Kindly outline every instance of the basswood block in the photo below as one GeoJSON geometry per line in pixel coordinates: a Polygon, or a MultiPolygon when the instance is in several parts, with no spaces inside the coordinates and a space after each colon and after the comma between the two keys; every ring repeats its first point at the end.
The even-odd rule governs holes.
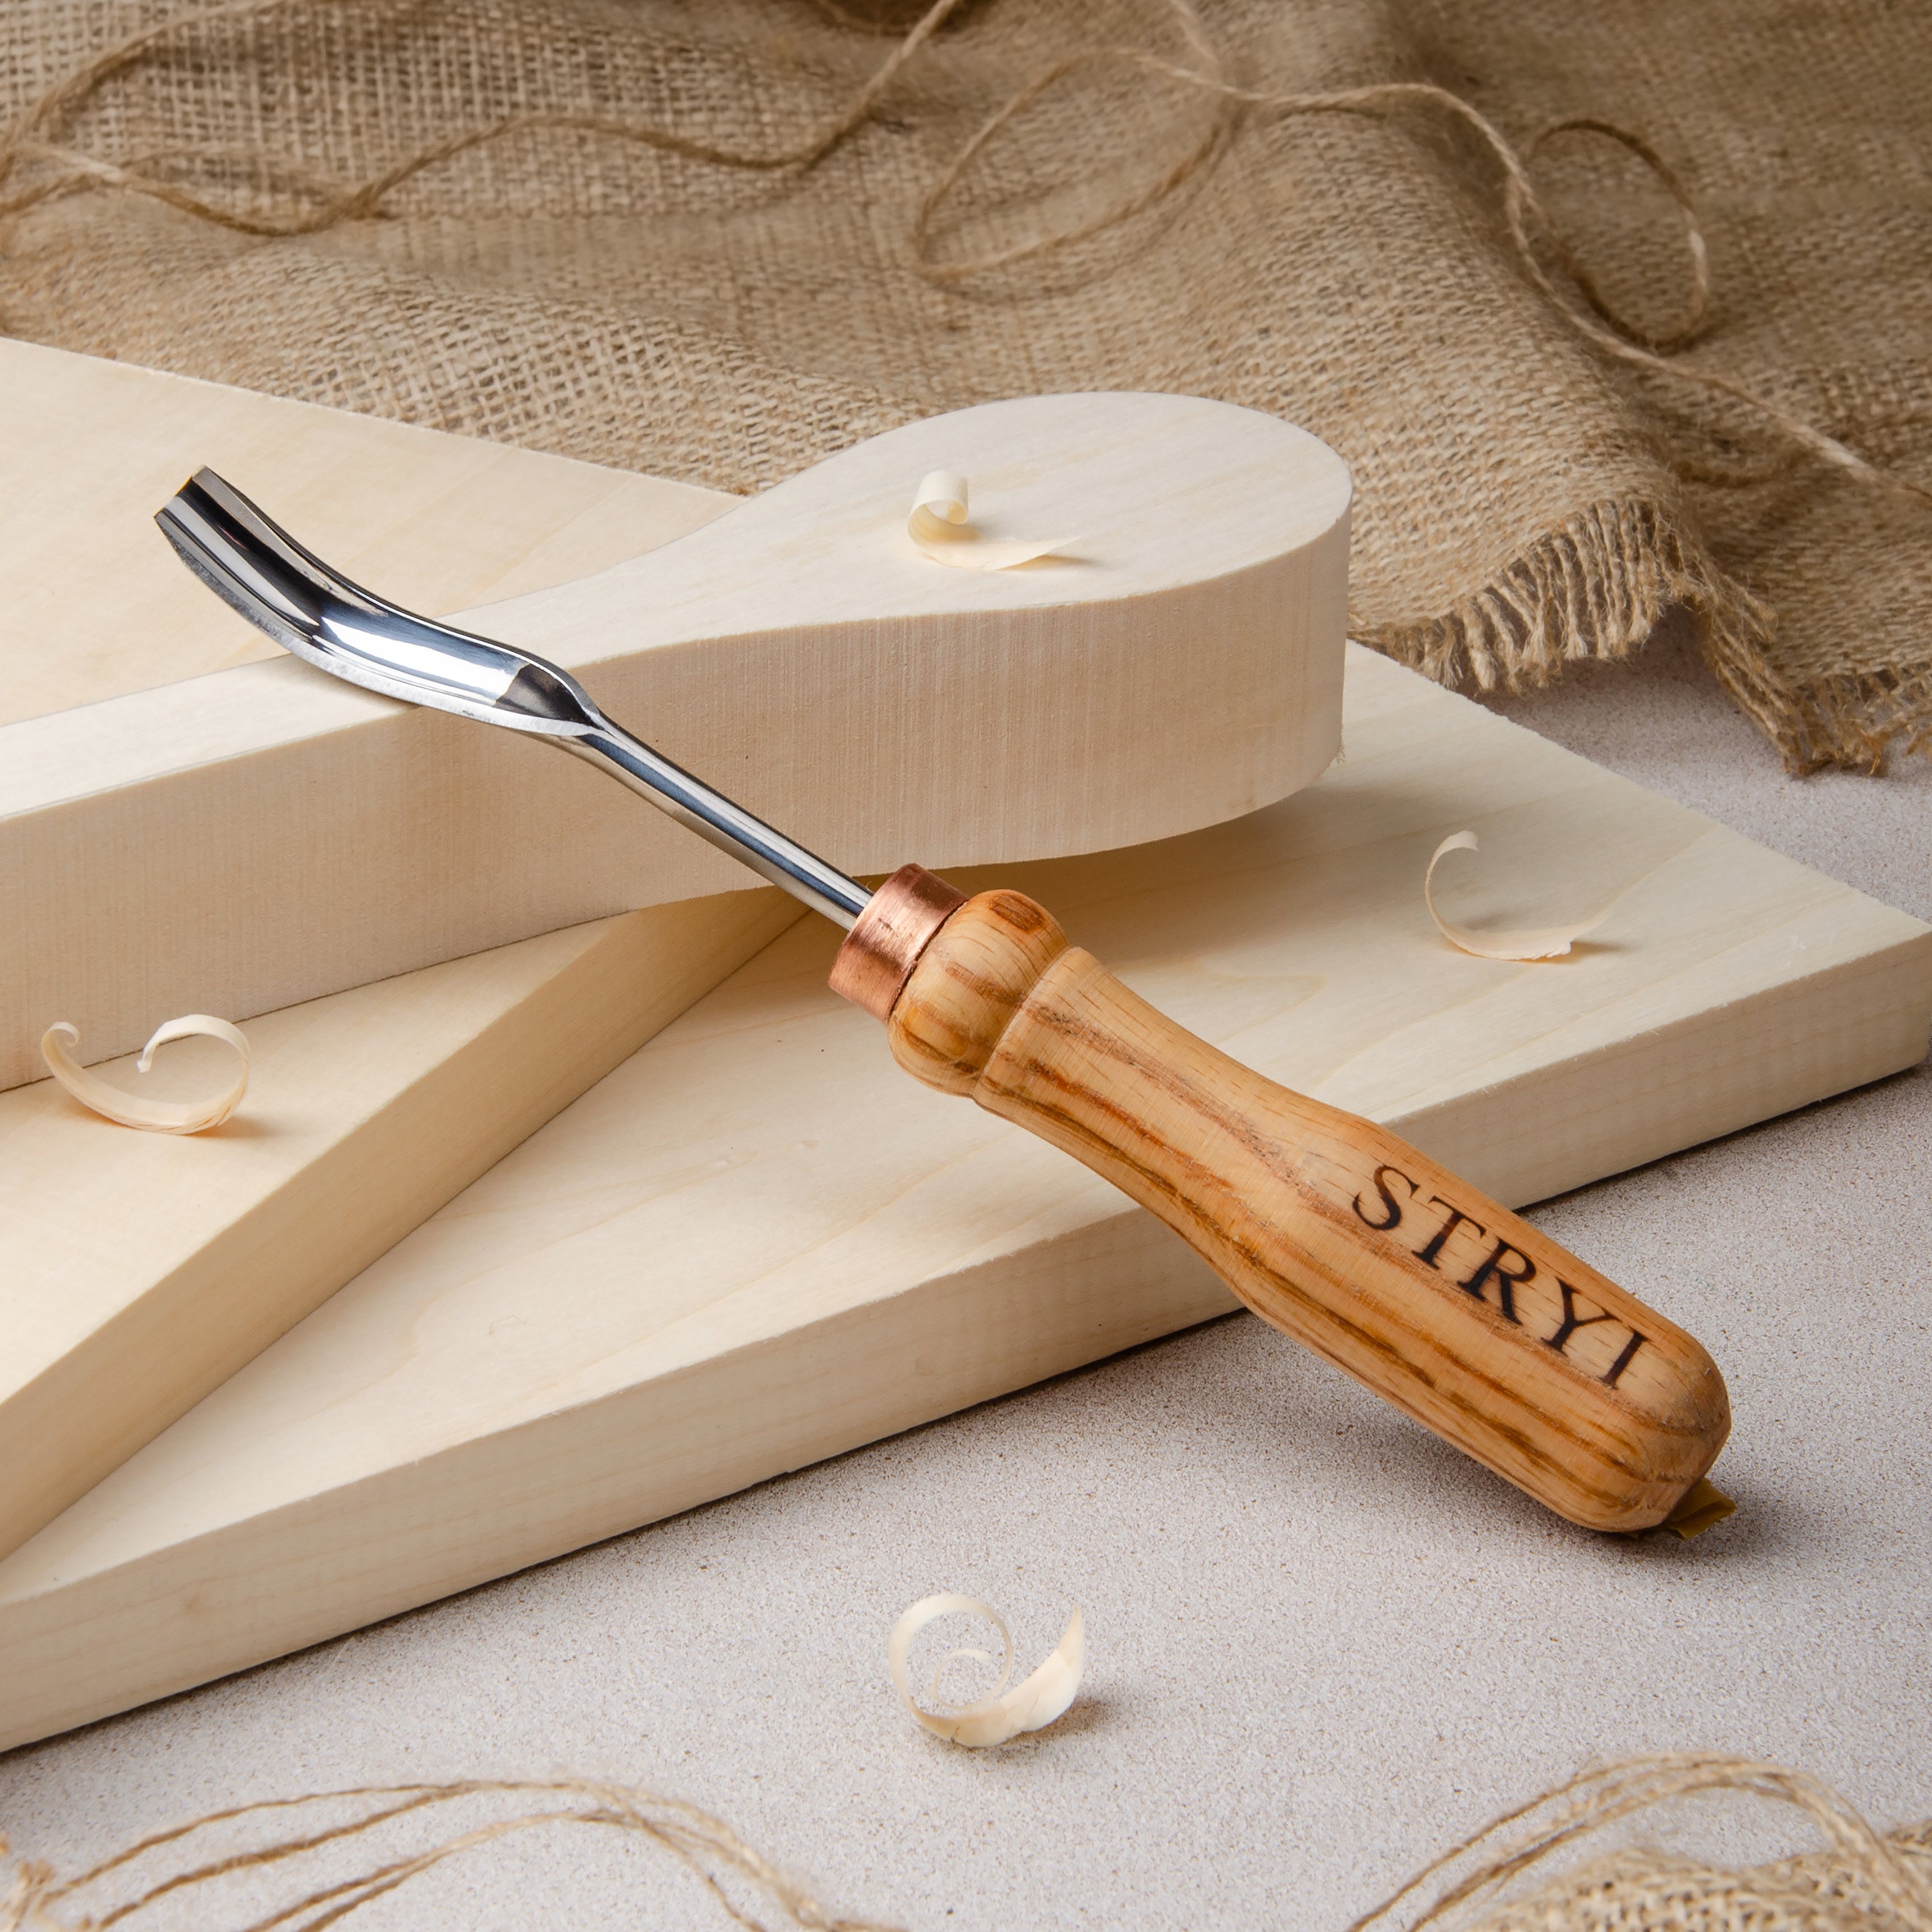
{"type": "MultiPolygon", "coordinates": [[[[770,889],[624,914],[260,1017],[248,1025],[254,1070],[242,1112],[210,1132],[182,1137],[130,1131],[88,1113],[50,1079],[0,1095],[0,1552],[22,1542],[605,1073],[800,914],[794,902],[770,889]]],[[[130,1062],[106,1071],[122,1086],[140,1088],[130,1062]]]]}
{"type": "MultiPolygon", "coordinates": [[[[804,920],[0,1566],[0,1744],[37,1737],[296,1648],[1069,1368],[1232,1306],[1232,1297],[1178,1240],[1070,1159],[966,1102],[931,1094],[892,1064],[882,1028],[824,988],[836,933],[804,920]]],[[[1875,1078],[1922,1058],[1932,1014],[1932,931],[1363,652],[1350,653],[1346,759],[1306,792],[1243,820],[1140,850],[956,877],[962,886],[1019,886],[1145,998],[1269,1077],[1384,1121],[1483,1190],[1520,1204],[1875,1078]],[[1470,877],[1439,880],[1457,916],[1495,925],[1609,915],[1568,960],[1522,965],[1469,958],[1440,939],[1421,902],[1423,869],[1442,836],[1467,825],[1484,839],[1470,877]]],[[[1663,1268],[1624,1285],[1670,1316],[1673,1286],[1663,1268]]]]}
{"type": "MultiPolygon", "coordinates": [[[[589,927],[251,1022],[255,1080],[243,1114],[217,1133],[189,1142],[136,1134],[93,1119],[44,1081],[0,1096],[0,1550],[14,1546],[736,965],[790,914],[775,895],[752,893],[589,927]]],[[[0,340],[0,474],[11,508],[1,524],[0,770],[9,777],[37,713],[76,706],[41,728],[70,732],[97,758],[191,758],[192,733],[129,744],[114,734],[159,724],[171,701],[193,718],[222,668],[280,654],[192,580],[152,526],[152,511],[199,460],[272,475],[290,518],[326,527],[344,562],[431,610],[476,603],[591,573],[699,525],[732,503],[717,494],[0,340]]],[[[17,1000],[6,1083],[40,1076],[38,1034],[56,1018],[77,1022],[88,1058],[111,1054],[176,1012],[224,1006],[230,985],[168,958],[167,934],[190,930],[208,958],[246,941],[254,905],[280,890],[293,946],[327,928],[299,845],[262,851],[262,876],[197,896],[194,854],[130,886],[122,855],[92,851],[73,822],[90,808],[76,764],[71,810],[49,822],[65,861],[37,878],[0,869],[0,1000],[17,1000]],[[76,903],[94,954],[62,970],[59,934],[76,903]]]]}
{"type": "Polygon", "coordinates": [[[338,566],[410,607],[433,612],[491,603],[595,573],[708,521],[738,500],[716,491],[0,338],[0,574],[9,605],[0,634],[0,726],[112,699],[282,655],[262,634],[209,597],[153,527],[154,512],[199,464],[259,479],[294,526],[326,533],[338,566]]]}
{"type": "MultiPolygon", "coordinates": [[[[849,872],[1034,858],[1140,842],[1243,814],[1304,785],[1330,762],[1339,734],[1349,482],[1325,446],[1272,417],[1186,397],[1084,395],[1002,402],[910,425],[854,448],[629,563],[473,614],[476,626],[570,665],[617,720],[849,872]],[[919,553],[904,530],[914,488],[937,467],[966,472],[986,534],[1073,538],[1066,554],[996,574],[946,568],[919,553]]],[[[0,1087],[34,1076],[38,1034],[58,1003],[101,1053],[135,1046],[158,1016],[196,1008],[238,1018],[614,911],[746,886],[752,875],[554,748],[374,697],[283,658],[0,726],[0,1087]]],[[[230,464],[230,478],[325,555],[342,546],[336,514],[297,516],[272,448],[230,464]]],[[[385,446],[362,464],[350,526],[369,544],[370,505],[421,501],[392,480],[409,452],[385,446]]],[[[38,563],[50,574],[88,566],[84,524],[38,563]]],[[[182,469],[211,454],[180,431],[182,469]]],[[[666,533],[639,518],[640,549],[666,533]]],[[[232,628],[211,596],[207,622],[232,628]]]]}

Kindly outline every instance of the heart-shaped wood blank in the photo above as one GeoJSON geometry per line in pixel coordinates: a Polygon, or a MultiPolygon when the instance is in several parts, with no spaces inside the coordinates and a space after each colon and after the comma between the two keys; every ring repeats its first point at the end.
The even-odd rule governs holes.
{"type": "MultiPolygon", "coordinates": [[[[913,424],[854,447],[678,539],[596,575],[467,614],[460,620],[569,665],[617,720],[851,873],[1038,859],[1142,843],[1236,817],[1295,791],[1328,765],[1339,743],[1350,480],[1342,462],[1316,440],[1269,416],[1192,398],[1099,394],[1001,401],[913,424]],[[986,537],[1067,538],[1059,554],[1004,572],[948,568],[921,553],[905,531],[914,490],[934,469],[964,473],[986,537]]],[[[608,914],[756,883],[740,868],[589,770],[544,747],[375,698],[278,658],[0,726],[0,1087],[38,1076],[34,1043],[51,1017],[74,1018],[93,1053],[121,1053],[176,1011],[251,1015],[608,914]]],[[[230,478],[326,556],[332,532],[280,500],[273,450],[257,446],[230,478]]],[[[362,518],[386,483],[375,461],[358,481],[362,518]]]]}

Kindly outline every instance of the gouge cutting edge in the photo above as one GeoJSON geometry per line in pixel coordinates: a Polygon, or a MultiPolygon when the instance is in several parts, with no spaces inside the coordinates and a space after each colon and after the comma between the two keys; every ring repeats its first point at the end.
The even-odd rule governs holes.
{"type": "Polygon", "coordinates": [[[1566,1519],[1597,1530],[1633,1531],[1724,1506],[1702,1478],[1726,1439],[1730,1413],[1722,1376],[1695,1339],[1382,1126],[1281,1088],[1186,1032],[1117,981],[1030,898],[1003,890],[966,898],[931,872],[909,864],[872,892],[614,724],[569,674],[538,657],[412,615],[338,576],[213,472],[203,470],[161,509],[157,521],[188,566],[233,608],[307,663],[376,692],[544,738],[601,769],[848,931],[830,976],[832,988],[885,1022],[893,1058],[919,1080],[1021,1125],[1091,1167],[1184,1237],[1252,1310],[1566,1519]]]}

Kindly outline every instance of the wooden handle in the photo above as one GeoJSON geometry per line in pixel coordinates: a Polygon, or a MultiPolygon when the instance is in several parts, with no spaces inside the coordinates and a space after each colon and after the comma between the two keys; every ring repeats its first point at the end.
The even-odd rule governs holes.
{"type": "Polygon", "coordinates": [[[1628,1532],[1661,1522],[1713,1462],[1730,1430],[1728,1398],[1720,1372],[1696,1340],[1380,1126],[1283,1089],[1195,1037],[1124,988],[1028,897],[999,890],[958,904],[924,942],[889,1012],[891,1049],[900,1064],[930,1086],[971,1097],[1082,1160],[1184,1236],[1255,1311],[1568,1520],[1596,1529],[1628,1532]]]}

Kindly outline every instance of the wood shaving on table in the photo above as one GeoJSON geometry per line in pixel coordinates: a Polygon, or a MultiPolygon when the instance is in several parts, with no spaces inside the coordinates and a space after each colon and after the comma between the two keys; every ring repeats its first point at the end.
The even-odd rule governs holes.
{"type": "Polygon", "coordinates": [[[92,1111],[116,1124],[147,1131],[182,1135],[202,1132],[226,1121],[244,1096],[250,1075],[250,1055],[248,1040],[238,1028],[224,1019],[206,1015],[189,1015],[165,1022],[151,1036],[136,1063],[140,1072],[148,1073],[158,1046],[189,1036],[214,1037],[232,1048],[240,1058],[239,1070],[229,1086],[205,1100],[184,1102],[148,1099],[114,1086],[82,1066],[72,1055],[80,1041],[78,1030],[68,1021],[57,1022],[43,1034],[40,1049],[50,1073],[67,1092],[92,1111]]]}
{"type": "Polygon", "coordinates": [[[1056,1648],[1022,1684],[1008,1690],[1014,1662],[1012,1640],[1004,1621],[988,1603],[962,1594],[940,1592],[917,1600],[904,1612],[888,1639],[888,1664],[893,1684],[902,1702],[916,1721],[932,1734],[972,1749],[1002,1744],[1024,1732],[1042,1729],[1065,1714],[1078,1693],[1085,1661],[1083,1618],[1076,1604],[1056,1648]],[[908,1663],[914,1639],[929,1624],[942,1617],[962,1614],[980,1617],[998,1629],[1004,1648],[1003,1668],[991,1694],[964,1705],[950,1702],[938,1696],[939,1682],[950,1664],[962,1658],[992,1663],[989,1653],[976,1648],[956,1648],[940,1660],[926,1685],[926,1696],[938,1709],[923,1709],[913,1694],[908,1663]]]}

